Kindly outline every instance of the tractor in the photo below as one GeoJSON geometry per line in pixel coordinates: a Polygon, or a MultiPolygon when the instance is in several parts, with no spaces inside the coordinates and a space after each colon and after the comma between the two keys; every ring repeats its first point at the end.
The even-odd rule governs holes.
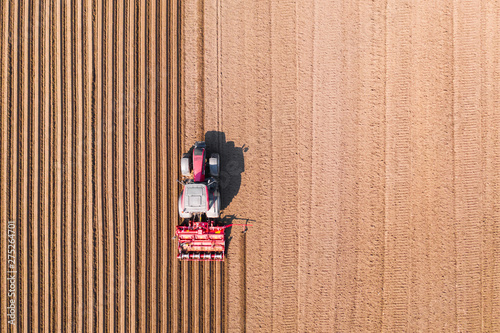
{"type": "Polygon", "coordinates": [[[188,153],[184,154],[181,159],[182,189],[178,201],[179,217],[184,219],[184,223],[176,227],[176,237],[178,241],[178,259],[190,261],[223,261],[225,250],[225,229],[230,226],[219,225],[219,220],[221,201],[219,188],[220,160],[219,154],[213,152],[208,159],[205,142],[196,142],[188,153]]]}

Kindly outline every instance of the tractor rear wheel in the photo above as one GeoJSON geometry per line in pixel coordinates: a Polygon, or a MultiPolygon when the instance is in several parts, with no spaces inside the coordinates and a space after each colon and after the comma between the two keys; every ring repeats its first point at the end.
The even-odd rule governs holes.
{"type": "Polygon", "coordinates": [[[213,177],[218,177],[220,172],[220,161],[219,154],[215,153],[213,154],[211,154],[211,156],[209,160],[210,175],[213,177]]]}
{"type": "Polygon", "coordinates": [[[189,154],[184,154],[182,158],[181,159],[181,173],[182,175],[187,177],[190,176],[190,167],[189,154]]]}

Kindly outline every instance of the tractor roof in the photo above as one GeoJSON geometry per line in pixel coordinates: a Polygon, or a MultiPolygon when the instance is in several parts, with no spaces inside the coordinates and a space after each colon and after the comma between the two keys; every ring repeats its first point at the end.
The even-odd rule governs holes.
{"type": "Polygon", "coordinates": [[[184,212],[189,213],[202,213],[208,211],[208,199],[207,186],[204,184],[192,183],[194,184],[187,184],[184,188],[184,212]]]}

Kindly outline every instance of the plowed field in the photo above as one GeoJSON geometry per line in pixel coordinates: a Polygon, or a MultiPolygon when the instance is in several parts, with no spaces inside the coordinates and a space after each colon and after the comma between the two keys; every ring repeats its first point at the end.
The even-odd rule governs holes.
{"type": "Polygon", "coordinates": [[[315,332],[376,331],[500,332],[500,5],[493,1],[307,1],[161,0],[155,1],[67,0],[2,0],[0,10],[0,331],[10,331],[315,332]],[[221,153],[223,222],[252,225],[246,234],[237,226],[228,229],[226,262],[177,262],[174,230],[179,221],[177,211],[179,158],[196,140],[206,140],[210,150],[221,153]]]}

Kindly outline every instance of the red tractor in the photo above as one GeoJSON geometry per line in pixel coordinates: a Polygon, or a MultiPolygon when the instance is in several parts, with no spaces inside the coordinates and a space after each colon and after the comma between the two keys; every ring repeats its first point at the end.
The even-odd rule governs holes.
{"type": "Polygon", "coordinates": [[[225,229],[229,226],[218,225],[221,203],[219,188],[220,160],[219,154],[214,153],[207,159],[205,142],[196,142],[189,153],[182,155],[181,162],[182,184],[183,188],[179,197],[178,206],[180,217],[188,221],[176,227],[176,235],[178,242],[178,253],[177,258],[181,260],[202,261],[223,261],[225,249],[225,229]]]}

